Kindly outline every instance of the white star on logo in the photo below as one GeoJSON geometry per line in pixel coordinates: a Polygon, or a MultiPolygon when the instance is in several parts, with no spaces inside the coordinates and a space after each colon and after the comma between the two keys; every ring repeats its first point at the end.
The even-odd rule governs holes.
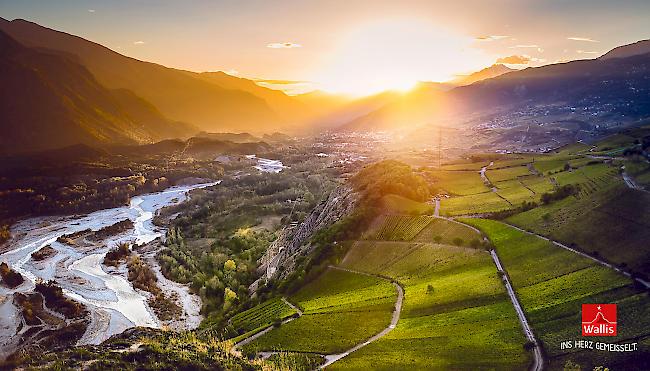
{"type": "Polygon", "coordinates": [[[601,309],[601,306],[599,306],[601,305],[597,306],[598,311],[602,310],[601,309]]]}

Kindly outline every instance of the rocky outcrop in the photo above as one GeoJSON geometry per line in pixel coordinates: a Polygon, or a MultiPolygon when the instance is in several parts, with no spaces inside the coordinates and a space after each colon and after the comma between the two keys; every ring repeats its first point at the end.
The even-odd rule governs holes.
{"type": "Polygon", "coordinates": [[[277,239],[271,244],[266,253],[259,261],[258,273],[262,276],[250,286],[249,291],[254,292],[262,284],[273,278],[284,278],[293,271],[296,258],[309,254],[313,248],[308,242],[318,230],[329,226],[344,217],[351,214],[360,197],[350,186],[342,185],[331,192],[328,197],[319,203],[305,219],[302,223],[285,227],[280,231],[277,239]]]}

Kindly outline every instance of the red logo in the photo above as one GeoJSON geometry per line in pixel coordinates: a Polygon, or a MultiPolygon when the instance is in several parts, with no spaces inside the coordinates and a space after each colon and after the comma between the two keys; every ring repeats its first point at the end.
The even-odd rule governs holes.
{"type": "Polygon", "coordinates": [[[617,308],[616,304],[582,304],[582,336],[617,336],[617,308]]]}

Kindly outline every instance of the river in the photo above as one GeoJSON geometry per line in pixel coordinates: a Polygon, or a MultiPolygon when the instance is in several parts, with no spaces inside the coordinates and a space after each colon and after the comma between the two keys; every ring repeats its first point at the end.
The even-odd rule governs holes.
{"type": "MultiPolygon", "coordinates": [[[[107,251],[120,242],[148,243],[164,235],[167,230],[153,225],[153,217],[161,208],[185,201],[190,190],[215,186],[218,182],[191,185],[175,186],[160,192],[133,197],[128,206],[101,210],[82,216],[41,217],[22,220],[12,227],[12,238],[5,247],[5,252],[0,255],[0,262],[7,262],[11,268],[23,275],[25,282],[12,290],[0,284],[0,353],[5,353],[16,341],[20,320],[12,299],[14,292],[33,292],[37,279],[55,281],[69,297],[86,305],[91,313],[91,323],[79,344],[97,344],[113,335],[135,326],[159,328],[161,323],[149,307],[145,295],[135,289],[118,269],[107,270],[102,261],[107,251]],[[88,247],[72,246],[56,242],[60,236],[88,229],[95,231],[126,219],[133,221],[133,228],[88,247]],[[31,254],[48,245],[55,249],[57,254],[39,262],[31,260],[31,254]]],[[[163,289],[172,290],[183,297],[179,299],[185,303],[192,303],[199,308],[187,308],[183,305],[186,328],[195,328],[198,324],[200,300],[192,294],[186,286],[165,280],[163,289]]]]}

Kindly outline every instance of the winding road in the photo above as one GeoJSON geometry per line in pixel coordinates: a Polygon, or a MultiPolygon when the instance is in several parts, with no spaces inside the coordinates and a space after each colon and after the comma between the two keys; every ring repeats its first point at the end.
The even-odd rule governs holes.
{"type": "MultiPolygon", "coordinates": [[[[341,353],[335,354],[320,354],[327,361],[318,368],[323,369],[356,351],[383,337],[395,328],[399,320],[404,296],[404,291],[401,285],[397,282],[383,276],[330,265],[328,268],[369,276],[392,282],[398,294],[397,298],[389,326],[380,332],[363,342],[358,344],[351,348],[341,353]]],[[[236,353],[238,348],[249,343],[271,331],[274,327],[270,326],[265,329],[237,343],[231,348],[230,353],[236,353]]],[[[303,312],[283,297],[280,299],[298,312],[298,317],[292,317],[281,322],[284,324],[302,316],[303,312]]],[[[257,353],[258,357],[265,359],[273,355],[279,353],[274,351],[265,351],[257,353]]]]}
{"type": "MultiPolygon", "coordinates": [[[[272,325],[268,325],[270,326],[261,331],[256,333],[249,337],[244,339],[234,345],[229,352],[233,353],[237,352],[237,349],[257,339],[262,336],[271,331],[275,327],[272,325]]],[[[293,317],[293,316],[282,321],[282,324],[285,324],[294,320],[302,316],[303,312],[296,306],[291,303],[284,297],[280,299],[286,304],[295,310],[298,315],[297,317],[293,317]]],[[[277,352],[260,352],[259,355],[263,358],[267,358],[277,352]]]]}
{"type": "Polygon", "coordinates": [[[392,282],[396,289],[398,294],[391,320],[389,326],[377,334],[365,341],[340,354],[325,355],[326,362],[318,368],[323,369],[328,366],[356,351],[383,337],[395,328],[399,320],[404,296],[404,291],[400,284],[387,278],[382,276],[359,271],[335,266],[329,266],[330,268],[349,272],[373,277],[392,282]]]}

